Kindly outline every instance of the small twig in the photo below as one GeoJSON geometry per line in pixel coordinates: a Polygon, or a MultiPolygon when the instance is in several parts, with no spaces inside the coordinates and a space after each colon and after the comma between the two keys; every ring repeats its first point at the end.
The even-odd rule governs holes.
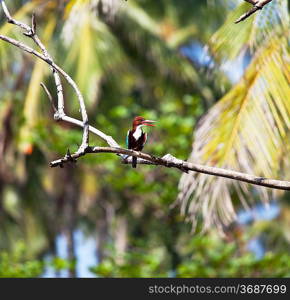
{"type": "Polygon", "coordinates": [[[70,162],[76,163],[78,161],[74,158],[73,158],[71,154],[69,149],[67,149],[67,154],[66,152],[65,158],[70,162]]]}
{"type": "Polygon", "coordinates": [[[36,35],[36,22],[35,13],[33,13],[32,16],[32,23],[31,21],[32,25],[31,27],[33,35],[36,35]]]}
{"type": "Polygon", "coordinates": [[[137,157],[152,163],[152,164],[166,167],[170,168],[174,168],[184,171],[192,171],[206,174],[216,176],[223,177],[231,179],[245,182],[256,185],[282,190],[290,190],[290,182],[264,178],[252,175],[225,169],[213,167],[190,163],[176,158],[172,155],[168,154],[162,157],[163,158],[153,156],[145,153],[121,148],[111,147],[89,147],[85,153],[79,154],[73,154],[54,161],[50,163],[50,167],[56,167],[64,164],[72,160],[76,160],[80,157],[88,153],[109,153],[122,154],[128,156],[132,156],[137,157]]]}
{"type": "Polygon", "coordinates": [[[52,95],[51,94],[47,88],[44,83],[41,82],[40,84],[41,86],[44,90],[47,95],[50,102],[52,106],[54,113],[58,112],[57,111],[57,109],[53,101],[52,95]]]}
{"type": "Polygon", "coordinates": [[[253,14],[259,10],[260,10],[267,4],[273,0],[245,0],[245,1],[250,3],[254,6],[252,8],[236,20],[235,23],[236,24],[240,22],[241,22],[246,19],[253,14]]]}
{"type": "Polygon", "coordinates": [[[253,6],[253,7],[239,18],[235,21],[235,24],[237,24],[241,22],[246,19],[257,11],[261,9],[262,8],[256,7],[258,6],[253,6]]]}

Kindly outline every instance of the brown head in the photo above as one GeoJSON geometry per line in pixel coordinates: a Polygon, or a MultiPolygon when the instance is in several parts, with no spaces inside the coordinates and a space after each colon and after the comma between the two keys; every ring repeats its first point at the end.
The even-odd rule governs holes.
{"type": "Polygon", "coordinates": [[[154,126],[156,125],[152,124],[156,122],[152,120],[147,120],[141,116],[138,116],[134,118],[133,123],[133,129],[134,129],[138,128],[136,127],[141,125],[144,126],[154,126]]]}

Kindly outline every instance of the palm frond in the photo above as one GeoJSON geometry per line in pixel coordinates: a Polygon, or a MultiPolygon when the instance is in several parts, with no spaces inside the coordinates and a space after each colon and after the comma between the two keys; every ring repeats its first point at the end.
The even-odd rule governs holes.
{"type": "Polygon", "coordinates": [[[108,73],[113,72],[121,65],[126,64],[126,58],[116,39],[111,33],[107,25],[98,18],[92,8],[91,4],[85,1],[75,1],[74,5],[70,10],[62,32],[63,41],[66,48],[67,57],[64,63],[66,69],[72,73],[88,104],[91,104],[95,97],[98,87],[98,83],[101,77],[108,73]]]}
{"type": "MultiPolygon", "coordinates": [[[[235,86],[214,106],[209,111],[200,122],[196,131],[190,161],[232,169],[265,177],[283,177],[286,172],[281,166],[283,154],[290,143],[288,137],[290,126],[290,105],[289,54],[287,50],[289,30],[285,30],[283,36],[271,35],[255,54],[241,81],[235,86]]],[[[204,229],[208,229],[213,225],[221,226],[230,224],[235,218],[235,213],[232,201],[232,192],[234,188],[238,194],[240,201],[247,207],[254,197],[250,194],[249,186],[237,182],[233,183],[226,179],[209,177],[205,175],[196,175],[191,173],[182,176],[179,187],[180,191],[178,199],[182,206],[182,212],[189,212],[189,217],[195,224],[197,215],[202,214],[205,221],[204,229]],[[193,200],[189,201],[193,195],[193,200]]],[[[257,196],[264,202],[268,200],[266,188],[256,188],[257,196]]]]}

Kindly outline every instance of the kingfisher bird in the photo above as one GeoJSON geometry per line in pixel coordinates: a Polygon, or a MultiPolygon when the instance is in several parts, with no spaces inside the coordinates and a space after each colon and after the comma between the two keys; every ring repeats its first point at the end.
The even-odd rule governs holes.
{"type": "MultiPolygon", "coordinates": [[[[128,148],[129,149],[137,151],[142,151],[147,139],[147,133],[144,133],[142,129],[143,126],[154,126],[156,125],[152,124],[156,122],[152,120],[147,120],[141,116],[138,116],[134,118],[132,125],[132,129],[128,130],[126,139],[126,143],[128,148]]],[[[132,167],[136,169],[137,161],[137,157],[132,156],[132,167]]]]}

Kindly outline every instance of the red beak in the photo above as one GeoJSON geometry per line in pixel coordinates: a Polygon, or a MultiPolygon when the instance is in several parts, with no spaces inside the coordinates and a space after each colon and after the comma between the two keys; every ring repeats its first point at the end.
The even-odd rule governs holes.
{"type": "Polygon", "coordinates": [[[157,121],[149,120],[144,120],[142,123],[142,125],[155,127],[154,126],[156,125],[152,124],[156,122],[157,121]]]}

